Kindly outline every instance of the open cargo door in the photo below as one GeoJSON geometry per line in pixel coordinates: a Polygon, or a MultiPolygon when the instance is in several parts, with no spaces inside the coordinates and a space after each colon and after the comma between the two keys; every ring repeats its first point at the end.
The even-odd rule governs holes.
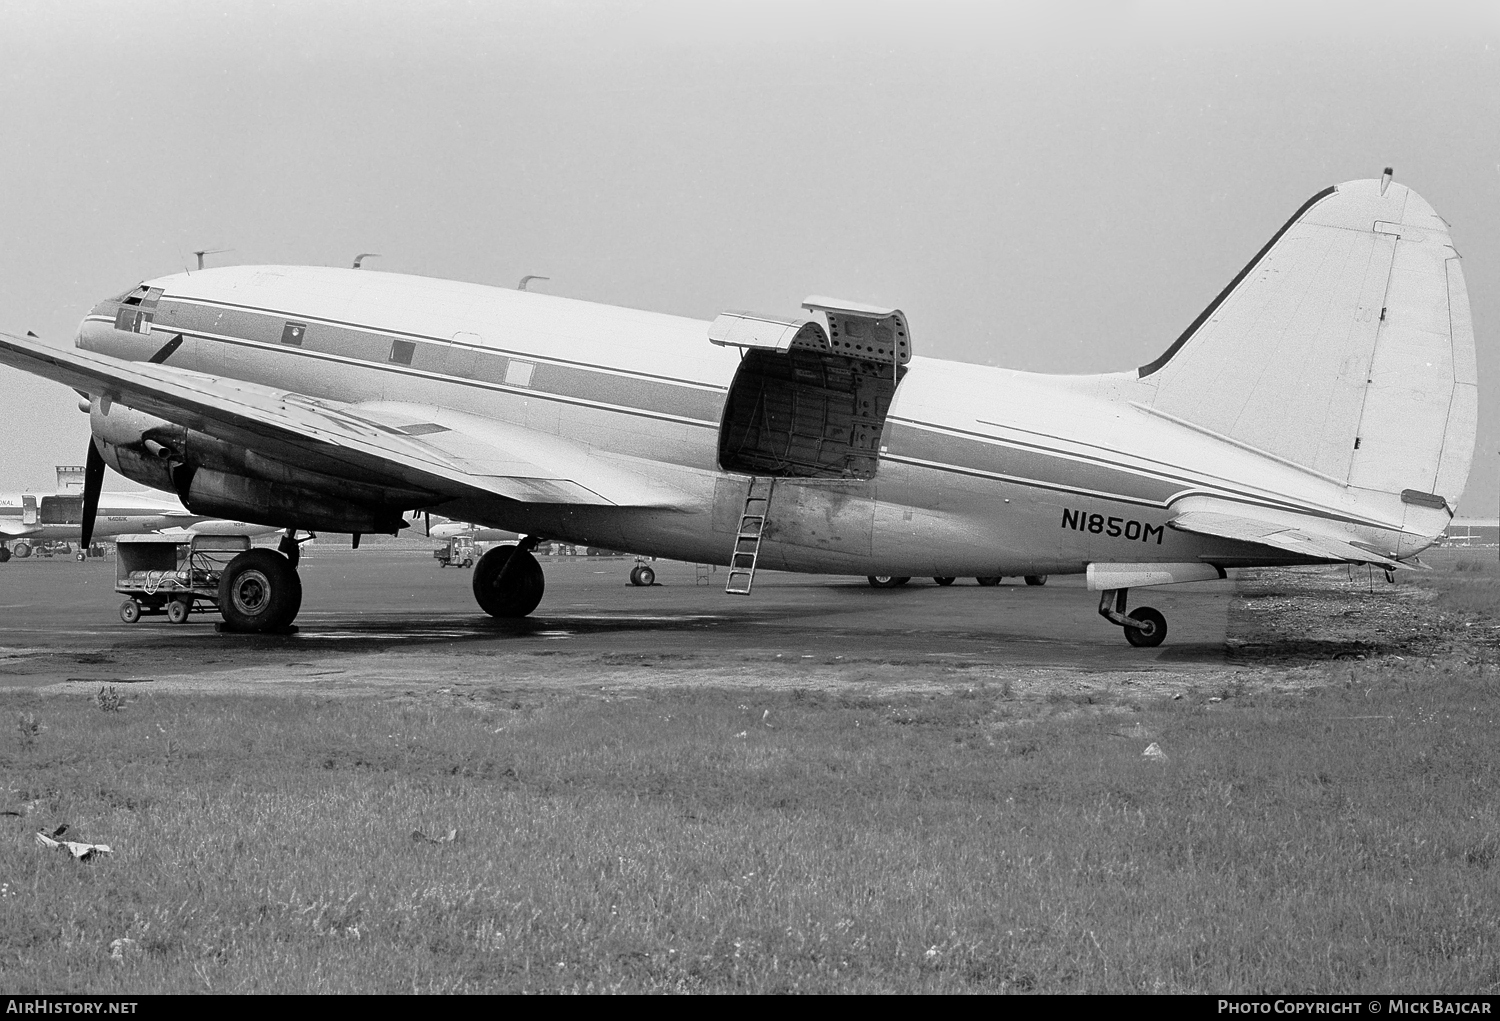
{"type": "Polygon", "coordinates": [[[744,312],[724,312],[710,325],[709,338],[715,345],[740,347],[743,359],[728,394],[719,439],[719,463],[724,470],[762,476],[797,478],[868,479],[875,476],[885,418],[912,352],[908,327],[902,311],[813,296],[802,307],[825,315],[827,328],[814,319],[781,319],[744,312]]]}

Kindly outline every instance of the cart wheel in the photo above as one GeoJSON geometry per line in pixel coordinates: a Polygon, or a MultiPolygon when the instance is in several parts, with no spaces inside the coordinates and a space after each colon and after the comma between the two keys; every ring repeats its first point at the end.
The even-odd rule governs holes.
{"type": "Polygon", "coordinates": [[[128,624],[132,624],[137,622],[141,615],[141,607],[134,599],[124,601],[119,608],[119,613],[122,621],[128,624]]]}
{"type": "Polygon", "coordinates": [[[463,561],[462,566],[464,568],[473,568],[473,562],[472,558],[467,558],[463,561]]]}
{"type": "Polygon", "coordinates": [[[184,623],[188,620],[191,610],[190,604],[183,600],[172,600],[167,605],[167,615],[170,622],[176,624],[184,623]]]}

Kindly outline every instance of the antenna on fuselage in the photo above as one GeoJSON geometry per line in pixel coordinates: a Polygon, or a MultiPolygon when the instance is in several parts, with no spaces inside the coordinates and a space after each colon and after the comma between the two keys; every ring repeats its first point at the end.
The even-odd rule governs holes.
{"type": "Polygon", "coordinates": [[[1384,168],[1380,183],[1380,195],[1384,195],[1393,178],[1393,168],[1389,166],[1384,168]]]}
{"type": "Polygon", "coordinates": [[[191,252],[197,257],[197,270],[202,271],[204,268],[204,259],[206,255],[221,254],[232,251],[232,249],[223,249],[219,250],[198,250],[191,252]]]}
{"type": "Polygon", "coordinates": [[[361,253],[355,257],[352,266],[353,269],[360,269],[363,260],[367,258],[380,257],[380,253],[361,253]]]}
{"type": "Polygon", "coordinates": [[[550,280],[550,277],[538,275],[527,275],[522,277],[517,286],[517,290],[527,291],[529,282],[533,280],[550,280]]]}

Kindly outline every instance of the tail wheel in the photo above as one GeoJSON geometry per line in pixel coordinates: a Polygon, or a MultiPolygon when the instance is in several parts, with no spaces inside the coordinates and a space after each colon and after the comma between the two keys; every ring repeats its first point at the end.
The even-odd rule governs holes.
{"type": "Polygon", "coordinates": [[[975,579],[980,586],[991,587],[999,585],[1002,580],[1002,576],[982,576],[975,579]]]}
{"type": "Polygon", "coordinates": [[[1023,577],[1026,585],[1035,587],[1039,586],[1043,586],[1048,582],[1049,575],[1028,575],[1023,577]]]}
{"type": "Polygon", "coordinates": [[[1140,628],[1127,626],[1123,628],[1127,641],[1134,647],[1155,647],[1161,645],[1167,635],[1167,624],[1164,616],[1154,608],[1140,607],[1126,614],[1130,618],[1141,623],[1140,628]]]}
{"type": "Polygon", "coordinates": [[[476,600],[485,612],[497,618],[519,618],[529,615],[540,602],[544,592],[545,580],[541,565],[529,551],[519,551],[516,545],[496,546],[484,554],[474,569],[472,587],[476,600]],[[517,554],[520,558],[511,570],[505,573],[506,564],[517,554]]]}
{"type": "Polygon", "coordinates": [[[655,577],[654,570],[646,566],[638,566],[630,572],[630,581],[632,585],[643,587],[649,587],[654,583],[655,577]]]}
{"type": "Polygon", "coordinates": [[[893,576],[867,576],[870,586],[877,588],[893,588],[902,586],[906,584],[911,580],[909,576],[905,577],[893,576]]]}
{"type": "Polygon", "coordinates": [[[955,583],[957,577],[934,577],[933,579],[936,584],[940,586],[950,586],[955,583]]]}
{"type": "Polygon", "coordinates": [[[240,553],[225,568],[219,584],[219,608],[230,630],[249,632],[269,632],[279,630],[291,624],[300,609],[302,594],[300,578],[286,557],[269,549],[259,548],[240,553]]]}

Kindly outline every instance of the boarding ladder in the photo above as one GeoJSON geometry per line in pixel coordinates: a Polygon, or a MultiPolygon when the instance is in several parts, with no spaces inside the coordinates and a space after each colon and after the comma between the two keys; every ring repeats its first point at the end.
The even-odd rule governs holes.
{"type": "Polygon", "coordinates": [[[736,536],[725,591],[730,594],[750,594],[761,543],[768,514],[774,478],[752,477],[736,536]]]}

